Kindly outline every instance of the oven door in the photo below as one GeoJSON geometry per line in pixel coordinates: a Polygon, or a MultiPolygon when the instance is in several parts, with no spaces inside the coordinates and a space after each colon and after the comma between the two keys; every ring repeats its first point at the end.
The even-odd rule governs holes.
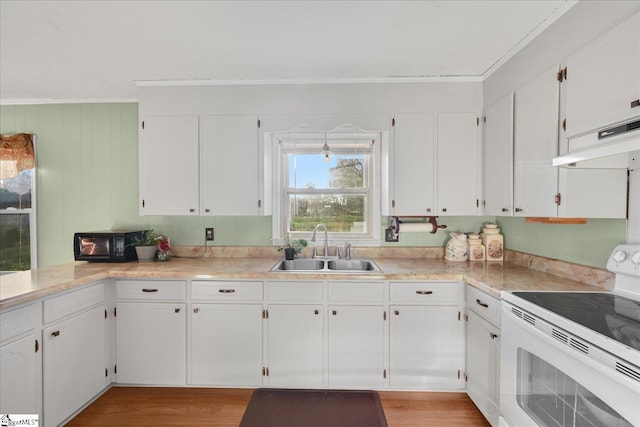
{"type": "Polygon", "coordinates": [[[512,312],[510,303],[502,302],[500,398],[500,410],[509,425],[521,427],[528,426],[618,426],[623,427],[640,426],[640,412],[637,405],[640,400],[640,383],[621,374],[545,334],[512,312]]]}

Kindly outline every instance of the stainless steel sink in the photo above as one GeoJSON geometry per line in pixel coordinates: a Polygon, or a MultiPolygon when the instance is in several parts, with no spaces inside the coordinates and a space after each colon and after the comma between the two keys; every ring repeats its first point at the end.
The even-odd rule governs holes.
{"type": "Polygon", "coordinates": [[[270,271],[277,272],[290,272],[342,273],[354,273],[381,272],[381,269],[377,266],[373,260],[367,258],[361,259],[319,259],[308,259],[280,260],[272,267],[270,271]]]}
{"type": "Polygon", "coordinates": [[[327,261],[327,266],[329,270],[336,271],[380,271],[379,267],[371,260],[367,259],[338,259],[334,260],[327,261]]]}
{"type": "Polygon", "coordinates": [[[325,267],[325,261],[316,259],[295,259],[293,260],[280,260],[272,269],[272,271],[314,271],[323,270],[325,267]]]}

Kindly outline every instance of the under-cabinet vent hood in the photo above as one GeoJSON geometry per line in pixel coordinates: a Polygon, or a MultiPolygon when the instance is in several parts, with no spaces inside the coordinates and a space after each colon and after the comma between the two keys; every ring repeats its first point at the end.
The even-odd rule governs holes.
{"type": "Polygon", "coordinates": [[[633,121],[617,125],[578,137],[568,140],[568,152],[561,156],[554,158],[552,162],[553,166],[573,166],[577,163],[592,160],[609,158],[614,159],[617,157],[623,161],[609,162],[618,164],[620,168],[627,168],[626,154],[636,151],[640,151],[640,118],[633,121]]]}

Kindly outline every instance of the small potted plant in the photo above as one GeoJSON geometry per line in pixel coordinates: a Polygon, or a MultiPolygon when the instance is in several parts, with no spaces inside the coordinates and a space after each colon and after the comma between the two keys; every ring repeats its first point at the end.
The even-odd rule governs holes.
{"type": "Polygon", "coordinates": [[[156,253],[158,249],[157,242],[159,235],[152,230],[153,229],[144,231],[140,236],[132,238],[131,245],[135,247],[136,252],[139,262],[149,262],[154,260],[156,253]]]}
{"type": "Polygon", "coordinates": [[[292,260],[306,247],[308,243],[305,239],[291,239],[288,235],[285,240],[285,245],[278,248],[278,252],[285,251],[285,260],[292,260]]]}

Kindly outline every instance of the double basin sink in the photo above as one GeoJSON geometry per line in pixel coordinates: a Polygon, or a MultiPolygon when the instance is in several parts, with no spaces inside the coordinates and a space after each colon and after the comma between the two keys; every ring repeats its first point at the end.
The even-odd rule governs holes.
{"type": "Polygon", "coordinates": [[[287,260],[284,259],[277,262],[271,269],[272,272],[305,272],[328,273],[334,272],[337,273],[356,273],[371,272],[369,273],[381,272],[381,269],[376,265],[374,261],[368,258],[356,259],[310,259],[305,258],[301,259],[287,260]]]}

